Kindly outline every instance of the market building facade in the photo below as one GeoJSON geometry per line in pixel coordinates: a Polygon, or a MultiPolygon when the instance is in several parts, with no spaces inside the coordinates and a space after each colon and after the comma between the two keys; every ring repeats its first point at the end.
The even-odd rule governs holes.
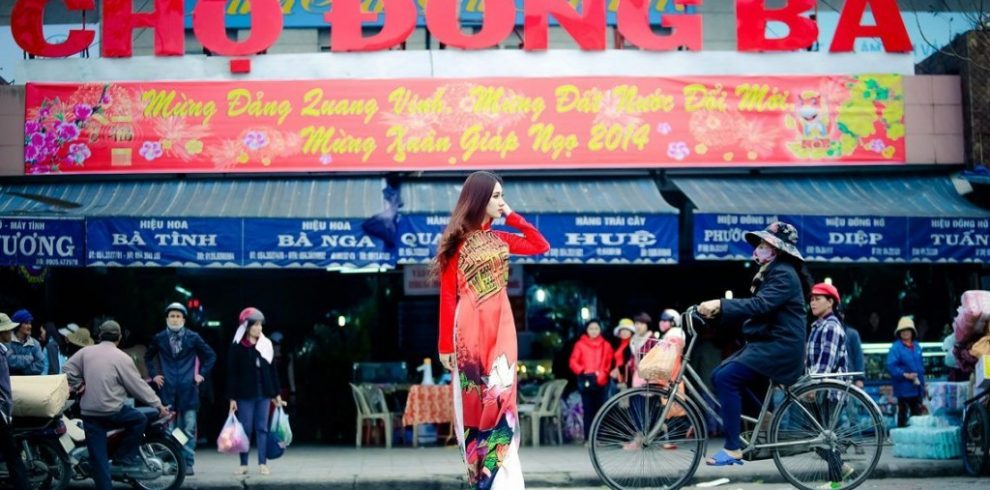
{"type": "MultiPolygon", "coordinates": [[[[963,290],[988,286],[990,218],[980,186],[958,176],[968,168],[964,99],[958,75],[916,75],[915,65],[933,53],[926,44],[948,42],[945,18],[908,10],[892,1],[836,1],[838,12],[812,1],[791,1],[781,12],[763,9],[758,2],[642,1],[592,2],[576,11],[567,2],[525,1],[483,15],[479,2],[363,2],[365,22],[349,2],[330,19],[295,2],[241,2],[153,2],[154,16],[131,16],[130,3],[21,2],[0,2],[10,22],[3,41],[29,59],[0,60],[0,76],[15,84],[0,87],[0,189],[0,259],[16,290],[6,291],[3,306],[30,305],[58,324],[111,314],[141,333],[159,328],[158,303],[195,300],[203,330],[218,343],[229,337],[235,312],[248,303],[263,309],[309,370],[350,372],[355,362],[407,362],[435,355],[438,298],[428,264],[466,172],[491,168],[506,176],[507,200],[545,233],[553,249],[546,255],[516,262],[510,290],[520,335],[520,358],[529,361],[530,375],[552,376],[582,320],[601,318],[607,321],[745,291],[753,272],[742,233],[780,218],[796,224],[814,275],[832,280],[848,299],[849,321],[863,332],[864,341],[888,344],[898,316],[915,313],[930,340],[939,340],[963,290]],[[867,6],[879,27],[859,24],[867,6]]],[[[350,432],[330,423],[314,436],[330,440],[350,432]]]]}

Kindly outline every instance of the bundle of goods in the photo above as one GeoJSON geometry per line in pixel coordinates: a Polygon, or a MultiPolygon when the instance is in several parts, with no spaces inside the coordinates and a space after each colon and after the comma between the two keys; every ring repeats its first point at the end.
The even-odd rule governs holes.
{"type": "Polygon", "coordinates": [[[61,413],[69,396],[69,388],[66,375],[58,375],[34,376],[10,376],[13,404],[13,417],[29,417],[52,418],[61,413]]]}
{"type": "Polygon", "coordinates": [[[890,433],[895,457],[917,459],[952,459],[960,457],[960,445],[961,429],[957,426],[946,426],[946,421],[938,417],[928,416],[916,416],[909,418],[909,427],[891,429],[890,433]]]}
{"type": "Polygon", "coordinates": [[[990,291],[973,290],[964,292],[961,298],[961,305],[958,309],[958,313],[953,323],[953,327],[956,343],[953,353],[957,360],[959,369],[971,373],[979,359],[981,346],[985,344],[990,349],[990,337],[987,326],[990,321],[990,291]],[[972,352],[973,347],[977,347],[977,353],[972,352]]]}
{"type": "Polygon", "coordinates": [[[929,407],[931,415],[940,416],[961,416],[965,406],[965,402],[972,396],[971,385],[967,382],[931,382],[926,385],[929,398],[929,407]]]}

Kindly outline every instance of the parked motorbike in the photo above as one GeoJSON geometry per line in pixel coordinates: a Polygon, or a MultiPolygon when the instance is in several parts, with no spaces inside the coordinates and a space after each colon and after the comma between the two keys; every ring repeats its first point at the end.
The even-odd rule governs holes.
{"type": "MultiPolygon", "coordinates": [[[[148,419],[139,448],[139,456],[143,464],[139,467],[123,467],[111,464],[111,480],[127,483],[136,489],[155,490],[174,490],[180,488],[184,481],[186,463],[181,450],[187,439],[184,432],[177,428],[171,431],[168,428],[177,415],[171,411],[168,416],[161,417],[158,410],[148,407],[136,407],[148,419]]],[[[68,459],[72,468],[72,479],[77,481],[91,478],[92,468],[79,413],[73,413],[74,417],[68,419],[69,429],[61,437],[63,444],[72,447],[68,451],[68,459]]],[[[108,432],[108,453],[112,455],[117,450],[124,433],[123,428],[108,432]]]]}
{"type": "MultiPolygon", "coordinates": [[[[16,417],[13,421],[12,434],[16,445],[21,449],[21,454],[32,489],[42,490],[66,488],[70,483],[72,472],[65,447],[60,443],[60,438],[68,431],[61,415],[53,418],[16,417]]],[[[5,462],[0,461],[0,481],[9,482],[9,472],[5,462]]]]}

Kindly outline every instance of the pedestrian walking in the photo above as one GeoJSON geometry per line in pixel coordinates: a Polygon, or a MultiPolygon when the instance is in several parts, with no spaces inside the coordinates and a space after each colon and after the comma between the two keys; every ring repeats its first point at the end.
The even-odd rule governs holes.
{"type": "Polygon", "coordinates": [[[571,371],[577,376],[577,387],[582,399],[584,430],[585,441],[589,441],[589,432],[592,421],[606,401],[608,377],[613,361],[613,349],[601,335],[600,323],[596,320],[589,320],[585,325],[585,332],[575,345],[570,358],[569,364],[571,371]]]}
{"type": "MultiPolygon", "coordinates": [[[[256,439],[260,475],[269,475],[271,471],[267,464],[267,440],[269,432],[269,410],[272,402],[277,406],[285,405],[279,393],[281,388],[274,364],[274,348],[272,342],[263,333],[264,315],[257,308],[247,307],[239,315],[240,324],[236,332],[229,350],[227,372],[227,396],[230,401],[229,411],[235,413],[249,439],[254,432],[256,439]]],[[[249,452],[239,453],[240,466],[235,475],[245,475],[248,471],[249,452]]]]}
{"type": "Polygon", "coordinates": [[[843,326],[837,309],[840,302],[840,296],[837,288],[831,284],[819,283],[813,286],[809,302],[812,315],[816,318],[812,325],[807,344],[806,366],[809,374],[823,374],[842,373],[846,372],[847,355],[845,330],[843,326]]]}
{"type": "Polygon", "coordinates": [[[510,490],[525,488],[518,455],[519,437],[516,376],[517,346],[516,330],[506,288],[510,254],[540,255],[549,250],[549,245],[537,229],[505,203],[501,178],[489,172],[474,172],[467,178],[438,247],[434,266],[440,277],[439,350],[441,363],[451,371],[454,380],[455,430],[467,469],[470,489],[510,490]],[[504,215],[507,225],[521,231],[523,236],[491,229],[492,221],[504,215]]]}
{"type": "Polygon", "coordinates": [[[197,413],[200,406],[199,387],[215,364],[216,354],[202,338],[199,334],[191,330],[186,325],[187,310],[181,303],[171,303],[165,308],[166,328],[155,336],[146,350],[144,358],[148,374],[159,389],[160,396],[164,404],[171,407],[178,415],[176,423],[189,436],[183,452],[186,460],[186,475],[194,475],[195,451],[197,436],[197,413]]]}
{"type": "Polygon", "coordinates": [[[912,317],[904,316],[899,320],[895,333],[896,340],[892,344],[888,353],[886,364],[887,370],[891,377],[894,395],[898,403],[897,420],[898,428],[907,426],[908,416],[922,415],[923,403],[923,398],[926,394],[923,358],[920,344],[916,341],[917,331],[912,317]]]}

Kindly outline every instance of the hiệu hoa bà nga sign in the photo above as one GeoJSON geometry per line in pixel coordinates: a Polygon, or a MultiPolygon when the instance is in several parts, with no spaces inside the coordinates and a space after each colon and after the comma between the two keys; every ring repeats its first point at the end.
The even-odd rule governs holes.
{"type": "MultiPolygon", "coordinates": [[[[584,50],[605,50],[609,11],[619,33],[631,44],[645,50],[672,50],[684,47],[696,51],[702,49],[703,14],[678,8],[700,6],[703,0],[673,0],[675,9],[660,19],[661,26],[670,30],[670,34],[657,34],[650,25],[660,1],[666,11],[668,0],[533,0],[486,2],[480,14],[480,30],[470,34],[462,32],[460,14],[467,0],[341,0],[313,3],[333,7],[322,15],[327,25],[331,26],[330,43],[331,51],[378,51],[398,46],[409,37],[421,19],[435,40],[453,48],[478,49],[494,47],[511,36],[520,15],[522,19],[524,50],[547,50],[549,26],[552,18],[584,50]],[[365,23],[379,23],[380,31],[368,36],[362,30],[365,23]],[[365,10],[373,4],[378,12],[365,10]]],[[[134,0],[105,0],[102,7],[102,37],[100,47],[102,57],[131,57],[133,29],[150,28],[155,30],[155,55],[164,56],[184,55],[185,0],[155,0],[153,12],[134,13],[134,0]]],[[[240,56],[261,53],[276,43],[284,26],[284,8],[294,6],[295,0],[250,0],[250,33],[242,42],[228,39],[226,20],[231,2],[241,6],[244,0],[198,0],[192,11],[192,28],[200,44],[217,55],[240,56]]],[[[818,38],[818,24],[808,16],[816,7],[816,0],[789,0],[779,9],[766,8],[763,0],[735,0],[739,51],[792,51],[810,47],[818,38]],[[789,34],[780,38],[768,38],[766,26],[770,22],[786,23],[789,34]]],[[[911,52],[911,42],[895,0],[845,0],[829,52],[851,52],[857,37],[880,38],[887,52],[911,52]],[[870,8],[877,24],[862,25],[863,14],[870,8]]],[[[45,7],[50,0],[16,0],[10,24],[15,41],[29,54],[48,57],[61,57],[79,53],[94,44],[95,32],[88,29],[73,29],[65,41],[56,44],[46,40],[42,31],[45,7]]],[[[95,11],[95,0],[63,0],[71,11],[95,11]]]]}
{"type": "Polygon", "coordinates": [[[25,170],[27,174],[61,173],[246,172],[285,171],[575,168],[610,168],[664,166],[854,164],[904,163],[905,159],[903,79],[897,75],[837,76],[641,78],[630,77],[443,79],[297,81],[157,82],[94,84],[28,84],[26,89],[25,170]]]}

